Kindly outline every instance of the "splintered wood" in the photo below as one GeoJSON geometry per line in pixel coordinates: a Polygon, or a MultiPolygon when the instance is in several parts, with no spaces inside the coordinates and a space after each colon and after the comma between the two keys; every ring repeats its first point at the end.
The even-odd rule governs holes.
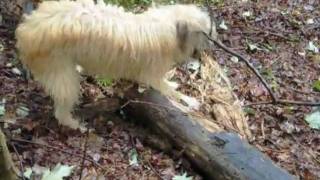
{"type": "Polygon", "coordinates": [[[200,70],[200,74],[201,78],[193,82],[198,91],[201,93],[199,99],[201,99],[202,106],[200,110],[206,118],[217,125],[215,125],[227,131],[234,131],[241,135],[244,138],[251,139],[251,133],[248,126],[247,119],[242,109],[240,102],[237,97],[232,91],[231,83],[220,66],[212,57],[205,53],[202,53],[201,57],[202,65],[200,70]]]}

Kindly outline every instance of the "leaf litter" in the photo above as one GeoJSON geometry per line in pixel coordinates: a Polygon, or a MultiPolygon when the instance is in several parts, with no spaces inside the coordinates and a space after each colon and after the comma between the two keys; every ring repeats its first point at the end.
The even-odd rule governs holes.
{"type": "MultiPolygon", "coordinates": [[[[281,98],[285,99],[311,101],[315,102],[320,101],[320,94],[317,90],[317,82],[320,76],[320,67],[318,61],[319,35],[319,5],[314,1],[282,1],[272,2],[265,0],[256,2],[250,1],[240,3],[230,0],[226,0],[223,9],[216,8],[217,14],[215,18],[227,22],[229,31],[219,31],[222,42],[234,48],[243,55],[250,53],[250,59],[256,68],[262,67],[272,73],[272,78],[268,78],[268,73],[263,75],[270,85],[275,84],[274,89],[281,98]],[[264,49],[264,43],[271,47],[268,51],[258,50],[254,47],[264,49]],[[248,15],[251,11],[255,18],[248,16],[244,18],[243,14],[248,15]],[[250,51],[245,51],[248,46],[250,51]],[[298,22],[308,22],[303,24],[298,22]]],[[[318,113],[308,106],[292,107],[269,105],[249,106],[245,107],[254,139],[251,143],[267,155],[278,164],[293,174],[298,176],[302,179],[320,179],[320,169],[320,131],[311,127],[318,127],[318,113]],[[313,123],[307,123],[306,119],[313,123]]],[[[265,101],[269,99],[268,94],[261,92],[260,83],[243,64],[224,60],[231,58],[222,51],[214,51],[213,53],[220,65],[228,67],[228,75],[237,95],[244,104],[265,101]]]]}
{"type": "MultiPolygon", "coordinates": [[[[275,91],[284,98],[298,100],[320,101],[320,95],[314,85],[319,79],[320,66],[317,60],[319,31],[315,25],[319,24],[319,5],[314,1],[292,3],[288,1],[284,1],[270,5],[270,1],[264,0],[259,2],[226,0],[221,8],[215,9],[215,16],[221,23],[220,39],[226,44],[245,54],[248,47],[253,65],[272,70],[273,76],[268,82],[275,81],[280,84],[275,91]],[[298,38],[299,41],[288,43],[284,37],[298,38]],[[270,45],[269,51],[262,50],[264,44],[270,45]]],[[[31,81],[27,82],[20,76],[22,67],[11,61],[15,55],[13,33],[9,26],[14,27],[20,18],[18,10],[10,11],[17,5],[12,1],[4,0],[11,6],[0,13],[2,22],[7,27],[0,26],[0,37],[1,44],[0,59],[5,61],[0,63],[0,99],[6,99],[5,103],[0,103],[2,119],[13,120],[6,129],[13,133],[14,137],[24,138],[50,145],[73,154],[83,155],[84,133],[69,131],[61,133],[51,114],[52,108],[52,102],[37,83],[31,81]],[[21,103],[24,107],[21,112],[17,113],[17,109],[21,109],[21,103]],[[13,66],[5,66],[9,63],[13,66]]],[[[251,143],[273,159],[278,164],[303,179],[320,179],[320,173],[320,135],[317,129],[319,113],[308,107],[260,106],[246,107],[250,128],[254,137],[251,143]]],[[[103,171],[91,161],[84,161],[82,173],[84,178],[98,178],[102,174],[109,179],[127,178],[136,179],[143,177],[151,179],[158,179],[160,174],[164,179],[183,178],[202,179],[191,169],[186,169],[176,160],[146,146],[138,140],[134,142],[132,139],[138,139],[132,132],[136,131],[135,126],[127,127],[118,122],[117,117],[107,116],[92,119],[96,126],[104,130],[90,134],[87,151],[88,158],[104,167],[103,171]]],[[[78,179],[81,168],[81,158],[52,149],[21,142],[17,148],[19,153],[23,160],[25,174],[30,176],[37,166],[50,169],[47,174],[53,173],[57,164],[67,169],[74,166],[73,170],[59,175],[71,175],[71,179],[78,179]]],[[[220,64],[228,69],[227,74],[234,91],[243,103],[258,102],[268,99],[267,94],[256,79],[242,63],[238,63],[234,58],[229,62],[230,57],[220,50],[212,53],[220,64]]],[[[94,101],[97,96],[104,96],[101,90],[85,81],[82,86],[87,101],[94,101]]],[[[192,92],[192,88],[188,86],[183,86],[184,91],[192,92]]],[[[191,70],[200,73],[197,63],[191,70]]],[[[19,161],[12,151],[12,155],[19,168],[19,161]]],[[[184,76],[180,74],[183,83],[188,83],[188,79],[183,80],[184,76]]],[[[109,80],[103,84],[110,85],[109,80]]],[[[112,89],[106,93],[112,94],[112,89]]]]}

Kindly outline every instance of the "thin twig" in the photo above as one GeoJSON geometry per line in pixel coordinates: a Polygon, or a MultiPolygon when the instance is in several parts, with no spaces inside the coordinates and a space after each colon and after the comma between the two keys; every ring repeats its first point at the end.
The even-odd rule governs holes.
{"type": "Polygon", "coordinates": [[[272,101],[259,101],[261,102],[257,102],[249,103],[242,106],[246,107],[251,106],[256,106],[265,105],[274,104],[274,102],[272,101]]]}
{"type": "Polygon", "coordinates": [[[283,86],[284,87],[288,88],[297,93],[305,94],[310,95],[308,94],[320,95],[320,93],[315,91],[306,91],[300,90],[290,86],[286,87],[286,84],[280,81],[277,81],[275,82],[283,86]]]}
{"type": "Polygon", "coordinates": [[[271,97],[272,101],[263,102],[253,103],[249,105],[255,105],[274,104],[290,105],[307,106],[320,106],[320,102],[312,102],[298,101],[288,100],[278,99],[267,82],[266,81],[254,66],[250,63],[248,59],[234,51],[226,46],[221,42],[217,40],[211,38],[207,33],[203,32],[203,33],[209,40],[228,53],[238,58],[246,64],[249,68],[249,69],[253,71],[254,73],[259,79],[267,90],[269,94],[271,97]]]}
{"type": "Polygon", "coordinates": [[[15,122],[6,120],[1,120],[0,123],[4,123],[13,124],[17,124],[15,122]]]}
{"type": "Polygon", "coordinates": [[[162,178],[161,176],[157,170],[153,167],[149,160],[146,160],[148,165],[153,172],[162,180],[164,180],[163,176],[162,178]]]}
{"type": "Polygon", "coordinates": [[[287,105],[291,105],[295,104],[293,105],[306,106],[320,106],[320,102],[309,102],[299,101],[287,100],[277,99],[276,103],[278,104],[287,105]]]}
{"type": "Polygon", "coordinates": [[[25,180],[25,178],[23,174],[24,170],[24,168],[22,160],[13,142],[10,143],[10,144],[15,152],[16,155],[19,161],[20,171],[19,175],[18,175],[21,179],[25,180]]]}
{"type": "Polygon", "coordinates": [[[80,180],[82,179],[82,177],[84,166],[84,161],[85,163],[87,152],[86,154],[87,150],[87,146],[89,134],[89,128],[87,128],[85,141],[83,153],[83,159],[82,157],[81,167],[79,179],[80,180]]]}
{"type": "Polygon", "coordinates": [[[275,104],[288,105],[305,106],[320,106],[320,102],[311,102],[297,101],[287,100],[277,99],[276,102],[270,101],[265,101],[253,103],[249,103],[243,106],[255,106],[264,105],[275,104]]]}
{"type": "Polygon", "coordinates": [[[266,81],[254,66],[243,56],[237,53],[231,49],[225,46],[224,44],[217,40],[212,39],[208,34],[204,33],[207,38],[219,47],[226,51],[228,53],[238,58],[246,63],[246,64],[256,75],[265,87],[269,93],[274,103],[277,99],[276,97],[272,91],[270,86],[269,85],[266,81]]]}
{"type": "MultiPolygon", "coordinates": [[[[37,145],[42,146],[47,148],[56,150],[61,152],[67,154],[77,157],[83,158],[83,156],[82,155],[73,153],[60,148],[59,148],[45,144],[40,143],[36,142],[23,139],[17,138],[10,138],[11,141],[21,142],[37,145]]],[[[87,157],[86,159],[85,157],[86,160],[91,162],[98,167],[101,167],[99,168],[104,169],[101,165],[92,159],[87,157]]]]}
{"type": "Polygon", "coordinates": [[[299,40],[295,40],[287,37],[279,33],[271,32],[272,31],[267,31],[265,32],[266,36],[271,35],[276,37],[281,38],[287,41],[290,41],[295,42],[299,40]]]}
{"type": "Polygon", "coordinates": [[[283,39],[287,41],[296,42],[297,40],[289,38],[284,35],[280,33],[277,33],[270,30],[269,31],[267,30],[260,30],[262,29],[251,27],[256,31],[248,31],[243,33],[248,34],[264,34],[264,36],[272,35],[273,36],[283,39]]]}

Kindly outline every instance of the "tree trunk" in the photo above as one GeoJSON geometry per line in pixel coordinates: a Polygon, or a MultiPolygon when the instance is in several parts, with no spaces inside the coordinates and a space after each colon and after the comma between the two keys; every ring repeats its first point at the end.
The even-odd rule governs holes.
{"type": "Polygon", "coordinates": [[[0,179],[7,180],[17,180],[18,178],[16,174],[18,171],[14,165],[6,143],[6,139],[5,136],[1,130],[0,128],[0,179]]]}

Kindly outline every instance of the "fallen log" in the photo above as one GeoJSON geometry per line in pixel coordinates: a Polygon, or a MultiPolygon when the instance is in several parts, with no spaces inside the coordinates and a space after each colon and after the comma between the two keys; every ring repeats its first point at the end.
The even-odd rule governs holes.
{"type": "Polygon", "coordinates": [[[261,180],[268,180],[272,179],[283,180],[289,180],[296,178],[273,163],[269,158],[242,139],[235,133],[225,132],[213,123],[213,122],[199,116],[194,116],[185,113],[175,106],[165,97],[156,91],[152,90],[148,90],[143,93],[139,93],[135,88],[131,88],[125,94],[126,102],[122,109],[130,118],[134,118],[147,125],[166,142],[168,142],[175,148],[183,151],[183,154],[194,166],[197,169],[205,175],[206,179],[226,179],[261,180]]]}

